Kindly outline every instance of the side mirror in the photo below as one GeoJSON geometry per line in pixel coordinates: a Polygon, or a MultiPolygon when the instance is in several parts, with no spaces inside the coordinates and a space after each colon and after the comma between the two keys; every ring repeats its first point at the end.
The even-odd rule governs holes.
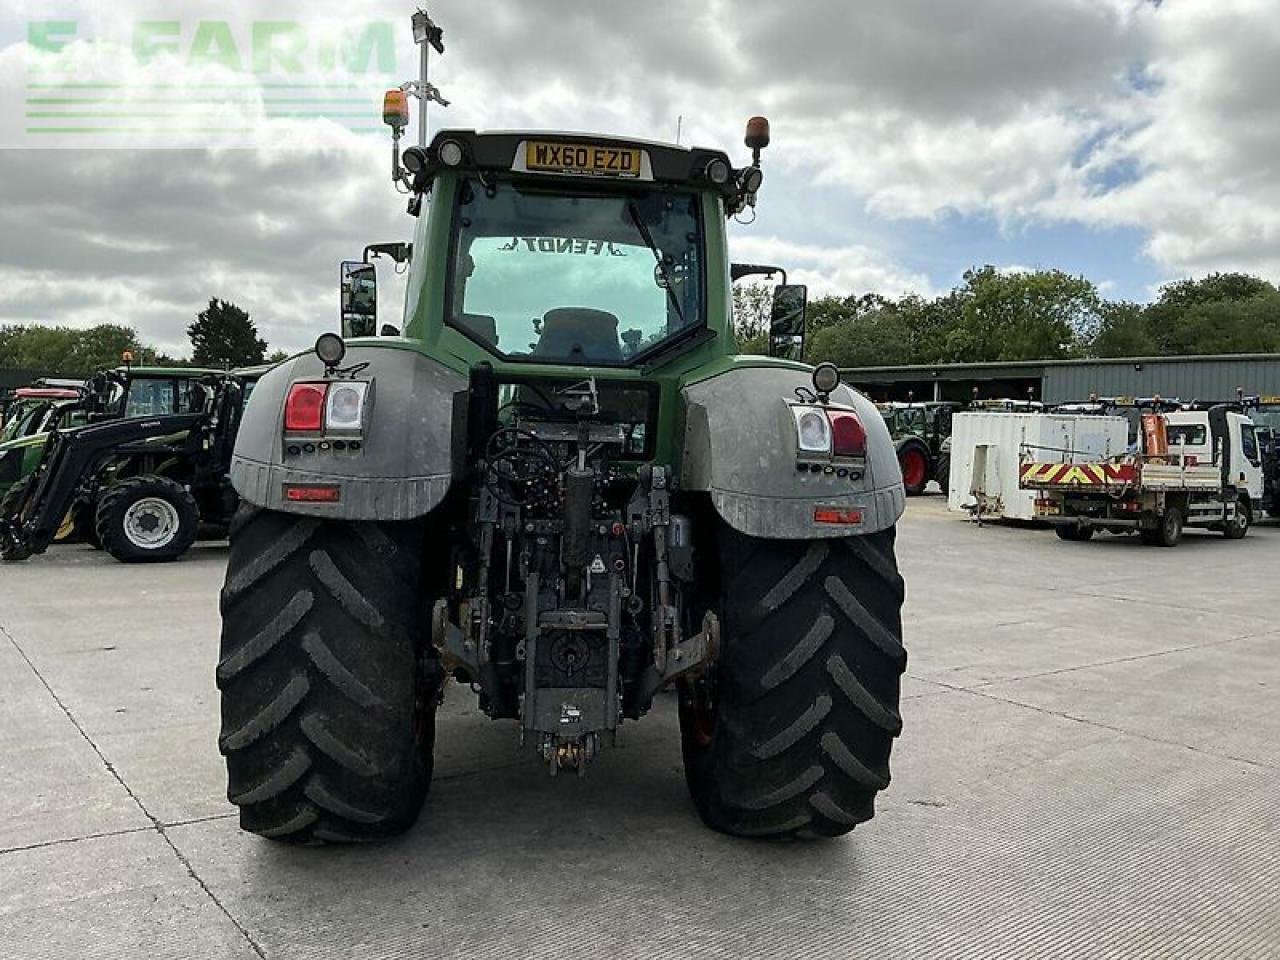
{"type": "Polygon", "coordinates": [[[787,285],[776,286],[774,293],[769,334],[769,356],[798,360],[802,359],[805,336],[805,325],[807,306],[807,287],[803,285],[787,285]]]}
{"type": "Polygon", "coordinates": [[[344,338],[374,336],[377,331],[377,280],[375,267],[371,264],[353,261],[345,261],[341,264],[340,287],[340,305],[342,333],[344,338]]]}

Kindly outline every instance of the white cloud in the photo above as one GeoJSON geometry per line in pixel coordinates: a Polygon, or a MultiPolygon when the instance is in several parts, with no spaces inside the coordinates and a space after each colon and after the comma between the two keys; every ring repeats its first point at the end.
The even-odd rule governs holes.
{"type": "MultiPolygon", "coordinates": [[[[930,278],[884,224],[961,216],[993,219],[1013,237],[1028,225],[1070,223],[1143,230],[1148,254],[1164,275],[1242,268],[1280,278],[1280,21],[1270,0],[1043,0],[971,0],[963,5],[924,0],[818,0],[802,5],[714,0],[695,7],[673,0],[647,4],[436,0],[431,13],[446,29],[447,55],[435,61],[432,77],[455,104],[432,121],[456,126],[591,129],[667,140],[682,115],[686,141],[726,145],[739,157],[742,119],[757,111],[772,114],[774,132],[759,226],[733,232],[734,259],[778,261],[816,292],[931,292],[930,278]],[[877,224],[838,222],[813,200],[827,192],[877,224]]],[[[406,239],[412,224],[388,181],[386,139],[356,136],[331,120],[266,118],[265,92],[244,72],[254,149],[189,151],[0,151],[0,321],[130,322],[165,348],[182,348],[187,323],[210,296],[228,296],[250,309],[273,344],[300,348],[334,323],[337,263],[372,241],[406,239]]],[[[74,1],[57,9],[85,35],[108,34],[127,45],[133,22],[175,14],[148,0],[74,1]]],[[[350,5],[284,0],[235,6],[233,27],[243,39],[250,20],[321,19],[314,35],[339,29],[350,5]]],[[[227,73],[186,63],[198,22],[229,18],[226,4],[202,0],[182,5],[180,55],[153,68],[170,81],[226,79],[227,73]]],[[[26,68],[21,45],[0,48],[0,136],[21,128],[26,68]]],[[[400,72],[412,74],[406,3],[374,0],[358,16],[395,23],[400,72]]],[[[15,0],[0,0],[0,16],[19,27],[31,13],[15,0]]],[[[180,101],[175,106],[201,122],[225,108],[180,101]]],[[[123,60],[112,68],[132,82],[156,77],[123,60]]],[[[965,265],[932,259],[932,276],[945,279],[965,265]]],[[[361,90],[375,126],[377,89],[361,90]]]]}
{"type": "Polygon", "coordinates": [[[730,243],[734,261],[778,265],[787,270],[789,282],[808,284],[811,297],[877,292],[892,296],[913,292],[927,294],[932,293],[928,277],[922,274],[905,271],[874,249],[863,246],[828,247],[796,243],[773,236],[739,235],[730,243]]]}

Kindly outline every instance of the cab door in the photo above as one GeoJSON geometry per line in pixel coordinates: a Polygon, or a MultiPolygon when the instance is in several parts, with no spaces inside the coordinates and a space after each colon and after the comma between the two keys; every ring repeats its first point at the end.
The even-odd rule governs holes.
{"type": "Polygon", "coordinates": [[[1261,503],[1264,492],[1264,477],[1260,444],[1254,424],[1249,419],[1232,417],[1232,442],[1240,454],[1234,459],[1236,466],[1236,485],[1242,490],[1246,492],[1254,503],[1261,503]]]}

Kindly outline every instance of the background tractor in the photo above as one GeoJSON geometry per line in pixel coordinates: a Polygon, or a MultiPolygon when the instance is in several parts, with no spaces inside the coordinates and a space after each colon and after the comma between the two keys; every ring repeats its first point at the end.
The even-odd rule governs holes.
{"type": "Polygon", "coordinates": [[[38,464],[0,499],[0,558],[19,561],[42,551],[71,525],[83,530],[85,537],[123,562],[169,561],[183,554],[198,537],[201,525],[217,527],[222,535],[238,503],[228,478],[230,455],[248,391],[261,371],[252,370],[234,374],[180,369],[173,371],[113,371],[92,377],[83,405],[84,424],[67,427],[55,425],[42,444],[38,464]]]}
{"type": "Polygon", "coordinates": [[[896,446],[905,489],[908,495],[918,495],[924,492],[930,480],[938,480],[944,495],[948,490],[947,474],[949,466],[944,445],[951,433],[951,423],[954,413],[964,408],[960,403],[940,401],[936,402],[882,403],[879,408],[896,446]]]}
{"type": "MultiPolygon", "coordinates": [[[[581,134],[445,130],[392,165],[416,218],[401,335],[351,337],[376,330],[376,273],[360,263],[343,268],[344,337],[332,334],[262,377],[236,443],[231,478],[245,503],[232,527],[217,673],[229,794],[245,830],[289,842],[369,840],[405,830],[418,816],[430,780],[437,705],[451,676],[489,718],[510,723],[548,772],[582,774],[666,686],[677,688],[686,777],[696,808],[709,826],[732,834],[780,838],[839,835],[872,816],[875,794],[887,786],[904,662],[894,530],[905,501],[893,444],[873,403],[840,383],[836,368],[735,353],[725,221],[755,204],[769,127],[759,118],[747,128],[753,162],[736,168],[724,152],[581,134]]],[[[804,339],[804,288],[776,289],[770,344],[775,355],[792,352],[804,339]]],[[[402,91],[392,91],[386,114],[398,138],[409,117],[402,91]]]]}

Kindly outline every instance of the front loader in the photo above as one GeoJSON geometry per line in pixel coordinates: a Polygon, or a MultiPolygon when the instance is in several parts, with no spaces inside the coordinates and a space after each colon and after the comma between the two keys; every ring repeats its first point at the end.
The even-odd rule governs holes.
{"type": "MultiPolygon", "coordinates": [[[[416,216],[403,321],[390,329],[376,323],[376,273],[364,263],[343,266],[343,328],[261,378],[236,442],[231,478],[245,504],[232,527],[218,671],[229,797],[245,830],[287,842],[371,840],[407,829],[419,814],[430,781],[436,708],[451,677],[453,696],[474,691],[486,716],[504,722],[549,773],[578,775],[603,762],[627,723],[646,715],[663,688],[677,689],[685,771],[694,804],[708,826],[735,835],[778,838],[839,836],[873,815],[874,796],[888,785],[890,747],[900,731],[899,685],[905,662],[894,532],[905,498],[893,443],[874,404],[840,382],[836,368],[735,353],[725,220],[755,205],[768,126],[758,118],[748,126],[752,163],[736,168],[724,152],[581,134],[440,132],[428,146],[410,147],[396,171],[416,216]]],[[[773,352],[792,353],[803,339],[804,288],[775,291],[773,352]]],[[[398,134],[407,118],[393,95],[388,114],[398,134]]]]}

